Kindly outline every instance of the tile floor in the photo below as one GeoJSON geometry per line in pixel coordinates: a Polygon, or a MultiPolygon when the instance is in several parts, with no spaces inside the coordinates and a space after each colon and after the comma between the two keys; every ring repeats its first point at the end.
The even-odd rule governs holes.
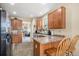
{"type": "Polygon", "coordinates": [[[15,45],[12,49],[12,55],[15,56],[33,56],[33,43],[31,42],[25,42],[21,43],[17,45],[15,45]]]}
{"type": "MultiPolygon", "coordinates": [[[[12,48],[12,55],[15,56],[33,56],[33,42],[23,42],[23,43],[16,45],[13,47],[12,48]]],[[[79,41],[77,45],[76,44],[76,49],[73,54],[75,56],[79,56],[79,47],[78,49],[79,45],[79,41]]]]}

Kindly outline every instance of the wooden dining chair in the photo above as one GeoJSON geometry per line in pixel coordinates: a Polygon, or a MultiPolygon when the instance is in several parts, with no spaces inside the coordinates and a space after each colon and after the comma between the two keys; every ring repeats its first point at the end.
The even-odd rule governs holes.
{"type": "Polygon", "coordinates": [[[66,52],[68,55],[73,55],[73,52],[77,49],[75,47],[79,39],[79,35],[74,36],[71,40],[70,45],[66,52]]]}
{"type": "Polygon", "coordinates": [[[66,38],[62,39],[62,40],[59,44],[57,48],[53,47],[45,50],[45,54],[48,56],[63,56],[64,55],[66,50],[68,49],[69,45],[69,39],[71,38],[66,38]]]}

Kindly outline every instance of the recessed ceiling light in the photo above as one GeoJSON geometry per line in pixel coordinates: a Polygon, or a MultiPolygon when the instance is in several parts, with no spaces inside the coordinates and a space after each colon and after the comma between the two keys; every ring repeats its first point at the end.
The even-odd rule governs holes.
{"type": "Polygon", "coordinates": [[[16,13],[16,11],[13,11],[14,16],[16,13]]]}
{"type": "Polygon", "coordinates": [[[40,14],[43,14],[41,11],[40,14]]]}
{"type": "Polygon", "coordinates": [[[11,5],[15,5],[15,3],[10,3],[11,5]]]}

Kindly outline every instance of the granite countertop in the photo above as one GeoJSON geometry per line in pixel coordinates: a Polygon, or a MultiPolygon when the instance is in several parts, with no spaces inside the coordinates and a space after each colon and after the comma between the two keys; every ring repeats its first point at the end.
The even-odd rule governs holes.
{"type": "Polygon", "coordinates": [[[43,36],[42,38],[42,34],[41,36],[34,37],[32,38],[41,44],[47,44],[47,43],[59,41],[63,39],[65,37],[63,36],[55,36],[43,35],[43,36]]]}

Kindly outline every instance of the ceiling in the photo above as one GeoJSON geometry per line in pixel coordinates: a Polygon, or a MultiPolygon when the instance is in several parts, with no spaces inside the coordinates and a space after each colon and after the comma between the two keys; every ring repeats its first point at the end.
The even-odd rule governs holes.
{"type": "Polygon", "coordinates": [[[0,5],[3,9],[7,11],[10,16],[20,17],[23,18],[28,18],[35,17],[39,17],[43,15],[49,11],[50,10],[54,8],[56,4],[54,3],[48,3],[44,4],[40,3],[14,3],[16,4],[10,3],[0,3],[0,5]]]}

